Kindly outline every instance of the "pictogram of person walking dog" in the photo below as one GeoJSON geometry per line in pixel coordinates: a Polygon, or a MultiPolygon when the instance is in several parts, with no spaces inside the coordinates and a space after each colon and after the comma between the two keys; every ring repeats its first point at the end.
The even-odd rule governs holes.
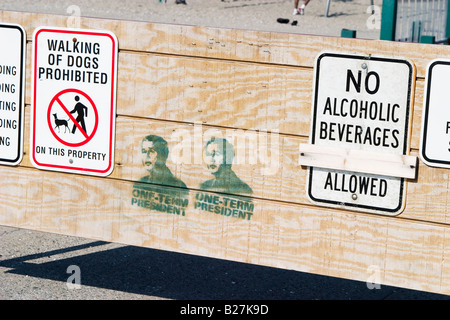
{"type": "Polygon", "coordinates": [[[75,120],[78,124],[78,127],[74,122],[71,132],[69,126],[69,119],[59,119],[56,113],[53,114],[54,118],[55,125],[54,129],[58,128],[58,132],[60,132],[60,127],[63,126],[65,130],[64,129],[64,133],[66,133],[68,129],[73,135],[76,133],[77,127],[81,128],[84,132],[83,133],[85,136],[87,133],[85,122],[85,120],[88,116],[88,108],[84,104],[80,102],[80,98],[77,94],[74,99],[76,103],[74,107],[70,112],[72,114],[76,114],[75,120]]]}

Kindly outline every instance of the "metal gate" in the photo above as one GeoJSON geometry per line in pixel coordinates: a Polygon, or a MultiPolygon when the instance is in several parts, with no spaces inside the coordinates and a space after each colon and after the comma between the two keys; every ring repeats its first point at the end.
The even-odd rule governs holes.
{"type": "Polygon", "coordinates": [[[381,40],[388,40],[410,42],[448,43],[449,33],[448,29],[449,25],[448,20],[448,0],[383,0],[382,23],[380,37],[381,40]]]}

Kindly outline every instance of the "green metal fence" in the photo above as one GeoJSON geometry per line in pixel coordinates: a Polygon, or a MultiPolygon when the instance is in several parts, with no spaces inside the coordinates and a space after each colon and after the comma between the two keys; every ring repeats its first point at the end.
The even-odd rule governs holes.
{"type": "Polygon", "coordinates": [[[449,9],[448,0],[383,0],[382,15],[382,19],[380,35],[380,40],[432,43],[447,43],[450,36],[449,9]]]}

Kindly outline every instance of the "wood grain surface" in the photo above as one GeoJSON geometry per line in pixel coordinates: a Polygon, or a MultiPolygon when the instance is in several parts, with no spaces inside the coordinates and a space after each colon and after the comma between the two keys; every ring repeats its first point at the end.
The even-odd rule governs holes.
{"type": "Polygon", "coordinates": [[[31,43],[33,29],[41,25],[67,27],[68,17],[18,12],[0,12],[0,21],[21,24],[28,34],[24,159],[18,167],[0,166],[0,224],[76,236],[270,266],[439,293],[450,294],[450,276],[448,247],[450,171],[419,164],[416,180],[407,179],[406,207],[400,215],[393,217],[313,205],[306,196],[307,169],[299,165],[299,145],[308,142],[311,118],[312,85],[315,59],[321,51],[330,51],[385,56],[411,60],[417,68],[412,124],[410,155],[418,156],[426,66],[432,59],[449,56],[450,48],[446,46],[236,30],[81,18],[81,28],[113,31],[119,40],[115,165],[113,173],[105,178],[38,170],[32,166],[29,157],[31,86],[31,43]],[[220,194],[201,189],[202,182],[211,178],[206,169],[203,147],[210,136],[222,136],[233,142],[236,152],[233,170],[253,191],[249,198],[235,193],[220,194]],[[180,206],[181,196],[167,196],[180,188],[157,186],[152,196],[141,190],[139,180],[147,174],[142,164],[141,140],[148,134],[161,136],[168,142],[169,154],[167,165],[174,175],[185,183],[189,191],[187,202],[180,206]]]}

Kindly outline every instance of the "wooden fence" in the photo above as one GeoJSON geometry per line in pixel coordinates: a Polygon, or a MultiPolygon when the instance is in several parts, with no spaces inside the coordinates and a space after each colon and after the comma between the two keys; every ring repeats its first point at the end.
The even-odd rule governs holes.
{"type": "Polygon", "coordinates": [[[426,67],[431,59],[450,57],[450,47],[446,46],[224,29],[87,18],[80,18],[80,28],[112,31],[119,41],[117,106],[114,171],[107,178],[40,170],[33,167],[29,157],[30,125],[32,33],[39,26],[67,27],[69,18],[65,16],[17,12],[0,12],[0,22],[22,24],[28,36],[24,155],[19,166],[0,166],[0,225],[17,227],[256,264],[446,294],[450,294],[450,240],[448,236],[450,207],[449,170],[429,167],[420,161],[416,179],[407,179],[406,205],[401,215],[389,216],[317,206],[309,202],[306,191],[307,169],[299,164],[299,145],[307,142],[310,130],[314,64],[316,58],[323,50],[407,59],[416,66],[416,72],[410,154],[418,156],[426,67]],[[208,191],[204,182],[211,179],[202,152],[208,137],[221,135],[228,138],[235,146],[235,162],[232,169],[251,191],[250,195],[241,190],[224,194],[208,191]],[[142,139],[149,135],[162,137],[168,144],[167,166],[176,178],[184,182],[190,193],[185,199],[181,195],[183,188],[138,183],[147,174],[142,162],[142,139]],[[243,138],[247,138],[248,148],[243,143],[243,138]],[[172,188],[179,193],[169,195],[172,188]]]}

